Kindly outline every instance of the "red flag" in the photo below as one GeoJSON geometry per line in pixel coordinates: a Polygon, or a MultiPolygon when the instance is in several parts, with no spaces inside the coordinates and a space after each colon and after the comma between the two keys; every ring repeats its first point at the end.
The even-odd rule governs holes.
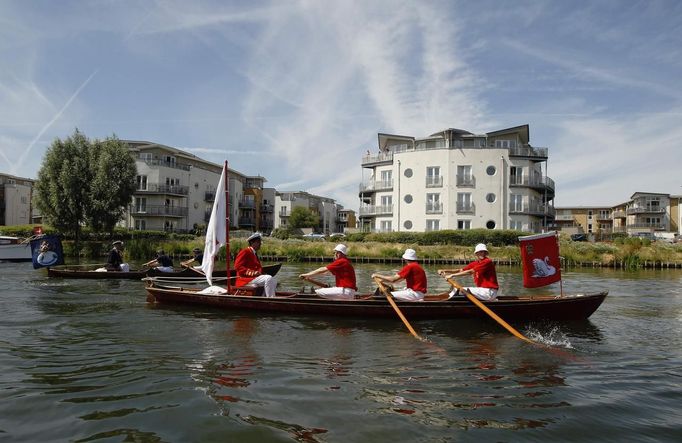
{"type": "Polygon", "coordinates": [[[545,286],[561,280],[559,254],[559,249],[558,238],[556,232],[519,237],[523,270],[523,283],[524,287],[531,288],[545,286]]]}

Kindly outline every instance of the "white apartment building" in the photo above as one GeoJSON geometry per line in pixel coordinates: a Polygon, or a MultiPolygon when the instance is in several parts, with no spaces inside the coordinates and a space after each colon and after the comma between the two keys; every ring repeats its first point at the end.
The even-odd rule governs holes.
{"type": "Polygon", "coordinates": [[[339,221],[338,212],[344,208],[330,198],[318,196],[302,191],[294,191],[282,192],[278,191],[276,194],[275,205],[275,219],[274,228],[286,228],[289,224],[289,218],[293,209],[297,207],[303,207],[308,209],[319,216],[320,220],[320,224],[316,229],[317,232],[328,234],[335,232],[339,232],[339,221]]]}
{"type": "MultiPolygon", "coordinates": [[[[223,165],[210,162],[182,150],[146,141],[124,141],[135,158],[137,171],[137,187],[127,215],[122,225],[130,229],[141,230],[158,230],[184,232],[192,231],[199,226],[206,225],[209,219],[216,193],[226,191],[216,189],[222,171],[223,165]]],[[[273,225],[272,219],[274,196],[274,189],[265,191],[262,186],[265,181],[263,177],[250,177],[231,169],[229,169],[229,216],[231,227],[253,230],[263,229],[273,225]],[[269,213],[266,209],[261,215],[263,205],[270,208],[269,213]],[[264,195],[269,196],[270,201],[263,201],[264,195]]]]}
{"type": "Polygon", "coordinates": [[[378,154],[367,153],[362,159],[363,181],[360,185],[359,225],[362,230],[379,232],[402,231],[431,231],[447,229],[514,229],[527,232],[540,232],[553,222],[555,186],[553,181],[545,175],[549,149],[532,147],[529,142],[529,125],[525,125],[482,134],[474,134],[464,130],[450,128],[424,138],[378,133],[378,154]],[[545,174],[541,168],[545,162],[545,174]]]}
{"type": "Polygon", "coordinates": [[[31,200],[34,180],[0,173],[0,225],[10,226],[13,225],[22,225],[32,223],[32,213],[31,200]]]}

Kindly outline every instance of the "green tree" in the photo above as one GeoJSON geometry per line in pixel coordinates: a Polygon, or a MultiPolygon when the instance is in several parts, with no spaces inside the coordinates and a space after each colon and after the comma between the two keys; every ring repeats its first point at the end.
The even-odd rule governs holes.
{"type": "Polygon", "coordinates": [[[90,168],[93,175],[89,190],[90,203],[87,213],[87,220],[92,229],[97,232],[107,232],[112,234],[116,224],[123,219],[128,205],[131,201],[136,187],[136,179],[137,171],[135,163],[126,145],[117,138],[113,136],[102,141],[96,140],[90,144],[89,155],[90,168]]]}
{"type": "Polygon", "coordinates": [[[63,140],[55,139],[44,156],[35,187],[36,205],[46,222],[62,232],[70,234],[74,237],[77,251],[81,234],[81,228],[86,219],[86,214],[89,208],[90,202],[89,192],[92,175],[88,164],[90,144],[86,137],[76,129],[72,135],[63,140]]]}
{"type": "Polygon", "coordinates": [[[319,216],[311,211],[309,208],[301,207],[296,207],[292,209],[289,219],[289,225],[292,229],[309,228],[313,228],[319,226],[319,216]]]}

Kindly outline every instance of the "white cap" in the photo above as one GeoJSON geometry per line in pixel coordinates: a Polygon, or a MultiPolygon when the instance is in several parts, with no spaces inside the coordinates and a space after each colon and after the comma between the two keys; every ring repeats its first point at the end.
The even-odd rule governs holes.
{"type": "Polygon", "coordinates": [[[406,249],[404,254],[403,254],[402,258],[406,260],[416,261],[417,259],[416,251],[413,249],[406,249]]]}
{"type": "Polygon", "coordinates": [[[252,240],[259,239],[263,236],[262,235],[260,232],[256,232],[252,234],[247,238],[247,242],[251,242],[252,240]]]}
{"type": "Polygon", "coordinates": [[[475,254],[482,251],[488,252],[486,245],[482,243],[480,243],[475,246],[475,250],[474,252],[475,254]]]}
{"type": "Polygon", "coordinates": [[[347,250],[348,252],[347,246],[346,246],[343,244],[338,244],[334,249],[334,251],[337,251],[343,254],[343,255],[347,255],[347,250]]]}

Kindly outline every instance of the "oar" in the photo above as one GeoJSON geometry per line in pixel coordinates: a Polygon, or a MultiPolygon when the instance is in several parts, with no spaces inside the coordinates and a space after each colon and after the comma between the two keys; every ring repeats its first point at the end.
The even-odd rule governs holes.
{"type": "Polygon", "coordinates": [[[467,290],[452,279],[450,278],[445,279],[453,286],[463,292],[466,297],[473,303],[515,336],[520,339],[530,343],[536,344],[535,342],[529,339],[520,333],[486,306],[472,294],[467,290]]]}
{"type": "Polygon", "coordinates": [[[205,273],[202,271],[198,270],[193,267],[188,265],[189,264],[181,263],[181,267],[184,268],[188,269],[202,276],[205,276],[205,273]]]}
{"type": "Polygon", "coordinates": [[[393,299],[393,297],[383,284],[381,280],[375,277],[374,280],[380,289],[384,294],[391,305],[399,317],[403,322],[411,334],[416,338],[420,340],[425,341],[425,339],[418,335],[412,327],[399,308],[393,299]]]}
{"type": "Polygon", "coordinates": [[[309,277],[302,277],[303,279],[307,281],[323,288],[328,288],[329,286],[328,284],[324,283],[309,277]]]}

